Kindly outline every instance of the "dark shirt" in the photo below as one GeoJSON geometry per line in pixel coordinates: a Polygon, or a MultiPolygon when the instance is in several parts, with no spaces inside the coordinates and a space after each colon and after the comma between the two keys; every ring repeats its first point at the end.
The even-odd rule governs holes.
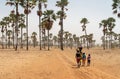
{"type": "Polygon", "coordinates": [[[80,57],[80,53],[78,51],[76,54],[76,57],[80,57]]]}
{"type": "Polygon", "coordinates": [[[92,58],[89,56],[88,55],[87,60],[90,60],[92,58]]]}

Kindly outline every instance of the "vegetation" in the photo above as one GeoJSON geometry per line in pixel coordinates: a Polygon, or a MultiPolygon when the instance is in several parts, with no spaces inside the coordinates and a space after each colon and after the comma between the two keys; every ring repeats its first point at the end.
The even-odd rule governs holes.
{"type": "MultiPolygon", "coordinates": [[[[60,0],[62,1],[57,1],[56,4],[56,6],[61,8],[60,12],[59,10],[58,12],[59,13],[57,13],[60,19],[59,25],[61,26],[60,33],[60,40],[61,50],[63,50],[63,20],[66,16],[65,13],[65,9],[64,11],[66,5],[67,7],[68,4],[68,0],[60,0]]],[[[67,10],[67,9],[66,8],[66,10],[67,10]]]]}
{"type": "Polygon", "coordinates": [[[47,3],[46,5],[47,0],[37,0],[38,4],[38,9],[37,14],[39,17],[39,41],[40,51],[42,49],[41,44],[41,32],[42,34],[41,30],[42,32],[41,28],[42,30],[41,25],[42,25],[41,22],[42,12],[43,14],[42,9],[42,4],[44,4],[44,7],[47,8],[47,3]]]}
{"type": "Polygon", "coordinates": [[[103,44],[103,49],[105,50],[106,47],[107,49],[107,36],[109,39],[109,48],[112,48],[112,37],[115,33],[114,34],[113,29],[115,26],[115,19],[111,17],[106,20],[102,20],[100,24],[99,23],[100,27],[103,27],[103,36],[102,40],[103,44]]]}
{"type": "MultiPolygon", "coordinates": [[[[56,7],[59,7],[60,9],[59,11],[55,13],[55,11],[51,9],[52,10],[48,10],[47,4],[47,0],[7,0],[6,3],[6,5],[10,5],[16,7],[12,9],[8,16],[3,17],[1,21],[0,20],[1,36],[1,40],[0,42],[3,50],[4,49],[11,48],[11,47],[16,50],[18,49],[18,46],[20,46],[20,48],[24,48],[26,45],[26,50],[28,50],[29,45],[31,45],[32,44],[35,48],[37,44],[38,45],[39,45],[41,51],[43,46],[44,50],[47,46],[49,51],[51,46],[52,47],[55,46],[55,48],[59,48],[62,50],[64,50],[65,46],[67,49],[68,47],[72,49],[73,47],[77,47],[81,45],[84,47],[88,47],[86,48],[88,49],[95,46],[96,39],[95,41],[94,38],[94,34],[92,33],[88,34],[87,29],[87,24],[90,23],[87,18],[80,18],[80,26],[82,27],[82,31],[85,33],[82,35],[77,36],[76,34],[71,33],[68,31],[64,31],[64,25],[63,21],[67,16],[67,15],[65,11],[69,10],[65,7],[69,4],[68,0],[61,0],[56,2],[56,7]],[[28,36],[28,31],[29,33],[28,27],[29,29],[28,22],[28,16],[31,12],[34,7],[38,6],[38,10],[36,11],[38,16],[39,24],[38,22],[39,33],[35,32],[32,33],[31,36],[28,36]],[[55,37],[54,34],[50,33],[51,28],[52,29],[54,21],[58,20],[56,19],[59,19],[60,30],[59,30],[57,35],[55,37]],[[24,12],[22,13],[19,12],[19,7],[21,6],[24,12]],[[26,32],[23,32],[24,28],[26,28],[26,32]],[[39,38],[37,38],[37,35],[39,35],[39,38]],[[47,31],[47,36],[46,34],[47,31]]],[[[110,49],[115,47],[119,47],[120,49],[120,34],[115,33],[113,30],[114,29],[116,25],[115,24],[116,20],[112,17],[108,17],[107,19],[103,19],[99,24],[100,28],[102,27],[103,36],[101,37],[102,43],[103,48],[104,50],[108,48],[110,49]]],[[[120,14],[118,10],[119,10],[120,0],[113,0],[112,9],[114,14],[117,14],[119,18],[120,16],[120,14]]]]}
{"type": "Polygon", "coordinates": [[[89,23],[87,19],[88,18],[83,18],[80,22],[82,25],[82,31],[85,31],[85,34],[87,43],[87,47],[89,50],[88,41],[88,37],[86,29],[86,24],[88,24],[89,23]]]}

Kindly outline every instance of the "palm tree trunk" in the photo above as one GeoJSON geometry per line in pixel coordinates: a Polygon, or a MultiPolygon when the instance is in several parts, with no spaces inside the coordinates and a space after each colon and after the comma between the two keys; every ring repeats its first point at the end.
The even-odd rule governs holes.
{"type": "Polygon", "coordinates": [[[109,47],[110,43],[110,38],[106,36],[108,35],[105,35],[105,49],[109,49],[110,45],[109,47]]]}
{"type": "Polygon", "coordinates": [[[16,35],[16,44],[15,51],[17,51],[18,43],[18,3],[16,3],[16,25],[15,29],[16,35]]]}
{"type": "Polygon", "coordinates": [[[48,51],[49,49],[49,29],[48,31],[48,51]]]}
{"type": "Polygon", "coordinates": [[[39,15],[39,40],[40,44],[39,42],[40,51],[42,49],[41,46],[41,25],[40,27],[41,20],[39,15]]]}
{"type": "Polygon", "coordinates": [[[7,25],[6,27],[6,50],[7,48],[7,25]]]}
{"type": "Polygon", "coordinates": [[[110,48],[114,47],[112,45],[112,34],[109,36],[111,36],[110,41],[110,48]]]}
{"type": "Polygon", "coordinates": [[[88,38],[86,30],[85,31],[85,35],[87,36],[86,41],[87,39],[87,49],[89,49],[88,42],[89,44],[88,39],[88,38]]]}
{"type": "Polygon", "coordinates": [[[26,27],[27,39],[27,44],[26,42],[27,46],[26,44],[26,50],[28,50],[28,14],[26,14],[26,27]]]}
{"type": "Polygon", "coordinates": [[[3,31],[2,34],[2,49],[4,49],[3,40],[3,31]]]}
{"type": "Polygon", "coordinates": [[[71,40],[70,45],[71,50],[72,49],[73,43],[71,40]]]}
{"type": "MultiPolygon", "coordinates": [[[[26,50],[28,50],[28,12],[27,12],[26,17],[26,29],[27,37],[27,41],[26,50]]],[[[27,1],[27,11],[28,11],[28,0],[27,1]]]]}
{"type": "Polygon", "coordinates": [[[12,35],[13,39],[13,49],[14,47],[14,25],[13,28],[13,37],[12,35]]]}
{"type": "Polygon", "coordinates": [[[120,47],[120,36],[119,38],[119,49],[120,47]]]}
{"type": "Polygon", "coordinates": [[[64,6],[62,6],[61,9],[62,13],[60,19],[61,25],[61,29],[60,34],[61,32],[60,37],[60,42],[61,50],[65,50],[63,48],[63,18],[64,6]]]}
{"type": "Polygon", "coordinates": [[[105,35],[104,33],[103,40],[103,50],[105,50],[105,35]]]}
{"type": "Polygon", "coordinates": [[[21,29],[21,48],[23,48],[22,39],[22,26],[21,29]]]}
{"type": "Polygon", "coordinates": [[[8,42],[8,46],[10,49],[10,36],[7,38],[9,39],[8,42]]]}
{"type": "Polygon", "coordinates": [[[35,49],[35,35],[33,38],[33,45],[35,49]]]}
{"type": "MultiPolygon", "coordinates": [[[[40,27],[41,21],[41,16],[39,16],[39,40],[40,44],[39,42],[40,51],[42,49],[41,46],[41,25],[40,27]]],[[[39,0],[39,4],[38,5],[39,11],[41,11],[41,4],[40,0],[39,0]]]]}
{"type": "Polygon", "coordinates": [[[45,32],[44,37],[44,49],[46,49],[46,30],[44,29],[45,32]]]}

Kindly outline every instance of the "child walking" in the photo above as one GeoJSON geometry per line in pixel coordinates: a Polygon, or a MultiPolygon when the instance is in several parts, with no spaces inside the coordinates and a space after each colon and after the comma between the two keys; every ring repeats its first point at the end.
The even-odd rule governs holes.
{"type": "Polygon", "coordinates": [[[88,54],[87,61],[87,66],[90,66],[91,60],[91,56],[92,55],[88,54]]]}
{"type": "Polygon", "coordinates": [[[86,59],[86,55],[87,54],[83,53],[82,58],[82,66],[85,66],[86,59]]]}

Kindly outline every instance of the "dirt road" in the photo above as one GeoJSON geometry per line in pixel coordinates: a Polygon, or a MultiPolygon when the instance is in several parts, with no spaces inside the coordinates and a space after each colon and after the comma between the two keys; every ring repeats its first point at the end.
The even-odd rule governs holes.
{"type": "Polygon", "coordinates": [[[89,67],[86,66],[84,67],[77,68],[76,63],[74,56],[74,53],[67,52],[65,51],[61,51],[57,49],[53,50],[47,51],[35,51],[37,50],[29,51],[19,51],[19,53],[13,52],[15,51],[7,52],[7,54],[4,50],[5,53],[0,53],[0,79],[118,79],[120,78],[113,76],[115,75],[110,75],[110,74],[103,71],[95,67],[93,64],[89,67]]]}

